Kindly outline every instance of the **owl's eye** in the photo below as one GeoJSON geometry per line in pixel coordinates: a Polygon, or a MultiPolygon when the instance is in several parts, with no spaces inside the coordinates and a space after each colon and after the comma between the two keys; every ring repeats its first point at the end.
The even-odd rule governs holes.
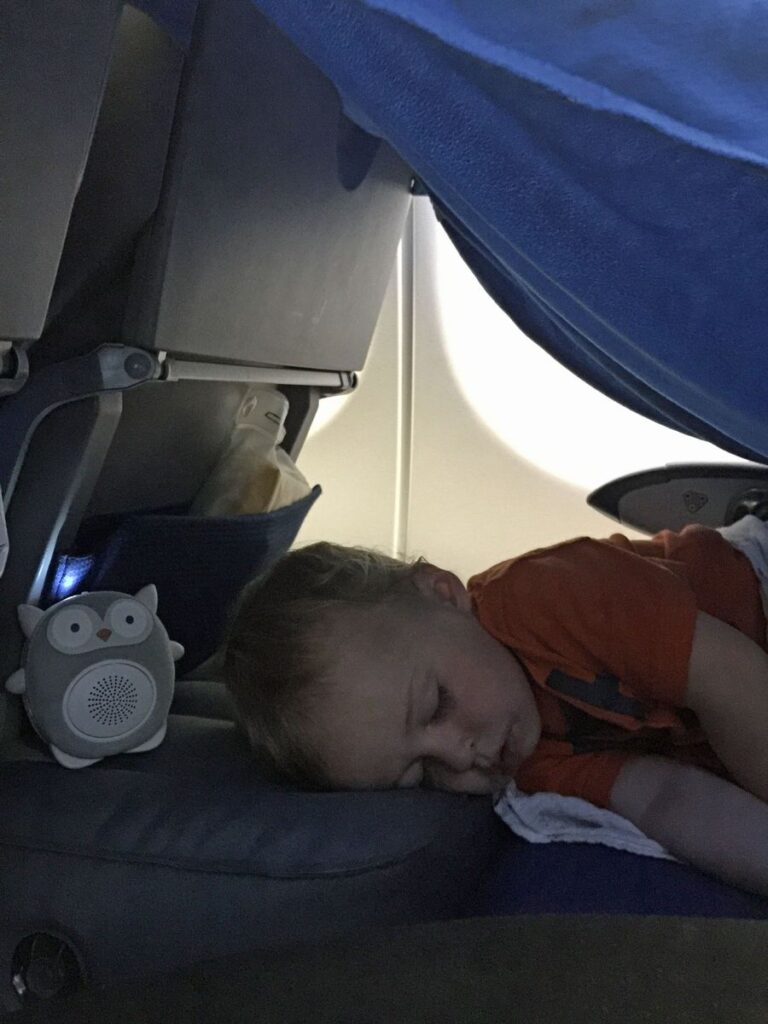
{"type": "Polygon", "coordinates": [[[147,609],[139,602],[128,598],[119,600],[109,607],[105,620],[114,633],[129,639],[134,639],[144,634],[149,623],[149,615],[147,609]]]}
{"type": "Polygon", "coordinates": [[[47,627],[48,636],[52,644],[60,650],[65,651],[76,651],[85,645],[93,635],[93,624],[88,613],[83,607],[66,607],[53,616],[47,627]]]}

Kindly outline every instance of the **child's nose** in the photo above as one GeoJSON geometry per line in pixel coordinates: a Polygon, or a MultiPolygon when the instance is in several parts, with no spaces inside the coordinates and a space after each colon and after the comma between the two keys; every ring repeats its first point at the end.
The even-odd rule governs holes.
{"type": "Polygon", "coordinates": [[[442,762],[453,772],[465,772],[474,766],[476,759],[475,741],[471,734],[456,726],[446,723],[445,727],[440,731],[440,735],[436,737],[434,749],[430,752],[430,756],[442,762]]]}

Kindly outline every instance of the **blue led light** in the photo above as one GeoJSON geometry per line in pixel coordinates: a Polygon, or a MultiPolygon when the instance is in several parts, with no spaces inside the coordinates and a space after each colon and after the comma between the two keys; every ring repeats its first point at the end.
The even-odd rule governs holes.
{"type": "Polygon", "coordinates": [[[77,591],[92,569],[94,562],[94,556],[89,555],[80,557],[70,556],[63,557],[58,565],[52,588],[51,596],[55,600],[62,600],[77,591]]]}

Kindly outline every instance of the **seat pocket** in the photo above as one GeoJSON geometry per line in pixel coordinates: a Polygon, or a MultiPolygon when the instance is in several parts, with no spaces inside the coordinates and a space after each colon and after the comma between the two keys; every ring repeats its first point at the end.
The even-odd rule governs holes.
{"type": "Polygon", "coordinates": [[[195,668],[213,653],[222,640],[229,612],[243,585],[270,566],[290,548],[308,512],[322,491],[317,485],[305,498],[272,512],[234,517],[191,516],[184,510],[161,510],[132,514],[119,520],[86,523],[80,533],[75,550],[60,557],[45,599],[48,605],[78,591],[109,590],[134,593],[150,582],[156,584],[159,599],[158,614],[170,636],[184,645],[185,655],[177,665],[178,678],[195,668]]]}

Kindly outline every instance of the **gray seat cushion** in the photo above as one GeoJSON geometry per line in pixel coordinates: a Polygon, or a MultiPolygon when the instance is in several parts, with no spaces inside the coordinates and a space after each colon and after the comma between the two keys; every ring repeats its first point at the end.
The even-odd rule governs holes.
{"type": "MultiPolygon", "coordinates": [[[[463,912],[503,834],[487,799],[417,791],[353,793],[308,793],[277,787],[260,778],[245,742],[234,723],[225,719],[172,713],[166,740],[153,753],[112,757],[93,767],[72,772],[53,763],[31,742],[0,763],[0,870],[5,886],[0,928],[0,968],[9,979],[12,951],[23,937],[41,929],[67,935],[94,983],[171,969],[200,959],[343,933],[359,926],[448,918],[463,912]]],[[[180,704],[191,711],[222,698],[220,684],[190,687],[179,687],[180,704]]]]}
{"type": "Polygon", "coordinates": [[[234,718],[233,703],[225,686],[221,682],[196,678],[187,678],[176,682],[172,712],[179,715],[193,715],[230,721],[234,718]]]}

